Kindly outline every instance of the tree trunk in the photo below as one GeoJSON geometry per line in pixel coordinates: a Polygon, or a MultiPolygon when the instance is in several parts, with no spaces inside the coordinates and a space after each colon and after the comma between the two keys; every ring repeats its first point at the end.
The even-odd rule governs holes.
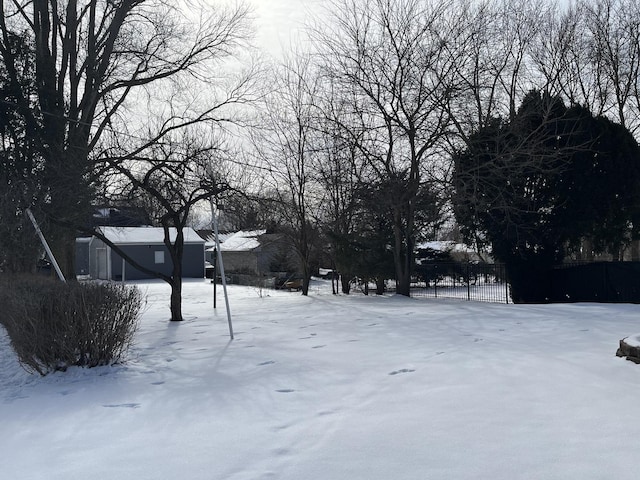
{"type": "Polygon", "coordinates": [[[170,281],[171,289],[170,305],[171,317],[171,321],[183,321],[182,310],[182,262],[184,251],[184,239],[182,229],[178,227],[175,241],[172,246],[167,232],[165,230],[165,244],[169,250],[171,258],[173,264],[171,282],[170,281]]]}
{"type": "Polygon", "coordinates": [[[351,286],[350,281],[350,277],[346,275],[343,273],[340,274],[341,289],[343,294],[350,294],[350,288],[351,286]]]}
{"type": "Polygon", "coordinates": [[[307,296],[309,292],[309,288],[311,275],[309,266],[307,258],[305,258],[302,263],[302,272],[303,276],[302,281],[302,295],[307,296]]]}
{"type": "Polygon", "coordinates": [[[183,321],[181,305],[182,307],[182,300],[181,296],[182,290],[182,280],[181,276],[175,276],[172,278],[171,287],[170,307],[171,315],[171,321],[183,321]]]}
{"type": "Polygon", "coordinates": [[[412,242],[405,233],[407,229],[403,228],[401,208],[397,207],[394,212],[394,222],[393,226],[395,243],[394,254],[394,259],[396,275],[396,293],[405,296],[410,296],[410,277],[411,273],[410,262],[413,257],[411,252],[412,242]]]}
{"type": "Polygon", "coordinates": [[[53,254],[64,276],[66,281],[76,281],[75,268],[75,238],[76,236],[74,231],[59,225],[49,225],[44,234],[46,239],[50,246],[53,254]]]}
{"type": "Polygon", "coordinates": [[[397,278],[396,293],[405,296],[410,297],[410,274],[406,271],[402,271],[397,273],[397,278]]]}

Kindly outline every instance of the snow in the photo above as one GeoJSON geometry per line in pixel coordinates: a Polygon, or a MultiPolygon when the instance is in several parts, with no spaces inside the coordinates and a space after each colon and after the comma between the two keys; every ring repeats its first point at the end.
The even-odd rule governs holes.
{"type": "MultiPolygon", "coordinates": [[[[164,241],[164,229],[161,227],[99,227],[103,234],[112,242],[118,244],[162,244],[164,241]]],[[[185,227],[183,231],[185,243],[200,243],[204,244],[206,242],[190,227],[185,227]]],[[[175,241],[176,235],[176,229],[170,226],[170,238],[171,242],[175,241]]]]}
{"type": "Polygon", "coordinates": [[[630,346],[636,347],[640,347],[640,334],[635,334],[637,335],[632,335],[624,339],[626,344],[630,346]]]}
{"type": "Polygon", "coordinates": [[[452,241],[430,241],[421,243],[416,247],[419,249],[431,249],[436,251],[447,252],[455,252],[472,253],[476,253],[473,249],[466,245],[461,243],[456,243],[452,241]]]}
{"type": "Polygon", "coordinates": [[[212,310],[212,284],[195,279],[184,283],[184,323],[168,323],[169,286],[153,281],[137,282],[148,300],[129,360],[120,366],[73,370],[43,377],[27,374],[16,361],[4,330],[0,326],[0,469],[3,478],[70,480],[89,478],[146,479],[312,480],[521,479],[636,479],[640,442],[639,366],[614,356],[619,340],[639,330],[640,305],[588,304],[537,305],[485,304],[453,300],[330,295],[330,281],[313,281],[310,296],[229,285],[235,340],[229,339],[225,309],[212,310]]]}
{"type": "Polygon", "coordinates": [[[236,232],[221,240],[221,251],[233,251],[237,252],[246,251],[250,251],[260,247],[260,243],[258,237],[266,233],[266,230],[258,230],[254,231],[242,231],[236,232]]]}

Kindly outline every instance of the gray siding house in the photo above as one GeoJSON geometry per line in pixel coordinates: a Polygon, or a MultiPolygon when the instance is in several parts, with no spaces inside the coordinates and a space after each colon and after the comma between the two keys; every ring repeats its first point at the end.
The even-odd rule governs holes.
{"type": "MultiPolygon", "coordinates": [[[[267,233],[264,229],[254,231],[242,231],[224,235],[220,235],[221,251],[227,282],[246,285],[259,285],[267,287],[276,287],[281,279],[289,279],[294,275],[298,268],[299,261],[291,244],[283,234],[273,233],[267,233]]],[[[212,264],[215,247],[209,247],[206,252],[208,262],[212,264]]],[[[217,273],[218,279],[221,273],[217,273]]]]}
{"type": "MultiPolygon", "coordinates": [[[[244,274],[257,275],[261,272],[258,264],[258,260],[261,255],[261,244],[259,240],[260,236],[264,234],[264,230],[256,231],[244,231],[236,232],[221,239],[221,250],[226,272],[244,274]]],[[[264,272],[269,270],[267,269],[261,271],[264,272]]],[[[208,249],[210,254],[212,249],[208,249]]]]}
{"type": "MultiPolygon", "coordinates": [[[[167,249],[163,242],[164,236],[164,230],[159,227],[100,227],[101,232],[111,241],[137,262],[147,268],[167,275],[171,275],[172,267],[171,259],[167,249]]],[[[128,280],[148,279],[153,277],[135,268],[128,263],[100,239],[94,237],[90,239],[88,251],[89,257],[89,270],[91,278],[117,281],[128,280]]],[[[204,278],[205,274],[204,246],[206,242],[190,227],[183,229],[185,240],[183,262],[183,278],[204,278]]],[[[173,227],[170,231],[170,237],[173,242],[177,232],[173,227]]]]}

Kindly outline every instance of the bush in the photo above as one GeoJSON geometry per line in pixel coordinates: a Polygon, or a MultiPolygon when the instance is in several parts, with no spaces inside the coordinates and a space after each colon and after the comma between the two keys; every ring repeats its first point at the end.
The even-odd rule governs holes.
{"type": "Polygon", "coordinates": [[[45,375],[56,370],[65,370],[70,366],[91,367],[114,364],[121,360],[130,346],[137,328],[142,299],[139,289],[112,284],[78,283],[65,284],[56,280],[39,277],[10,277],[0,279],[0,322],[5,326],[20,362],[27,370],[45,375]]]}

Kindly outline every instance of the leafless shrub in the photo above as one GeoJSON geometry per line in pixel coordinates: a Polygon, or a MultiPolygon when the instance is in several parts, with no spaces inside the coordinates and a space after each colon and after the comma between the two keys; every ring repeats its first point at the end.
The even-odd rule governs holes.
{"type": "Polygon", "coordinates": [[[66,284],[51,279],[35,277],[0,278],[0,322],[5,326],[20,362],[26,370],[44,375],[57,370],[65,370],[70,366],[91,367],[114,364],[121,360],[130,346],[137,328],[142,299],[138,289],[119,285],[86,283],[80,284],[66,284]]]}

